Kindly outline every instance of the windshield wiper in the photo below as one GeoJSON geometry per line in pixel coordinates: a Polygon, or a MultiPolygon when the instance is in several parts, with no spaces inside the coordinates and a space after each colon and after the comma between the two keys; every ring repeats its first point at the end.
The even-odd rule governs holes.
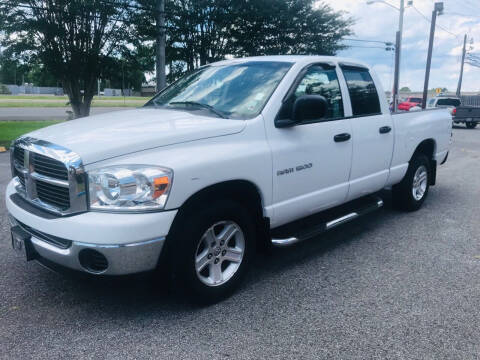
{"type": "Polygon", "coordinates": [[[198,106],[207,109],[212,112],[221,117],[221,118],[228,119],[228,116],[224,113],[210,105],[203,103],[192,101],[174,101],[167,104],[172,105],[189,105],[198,106]]]}

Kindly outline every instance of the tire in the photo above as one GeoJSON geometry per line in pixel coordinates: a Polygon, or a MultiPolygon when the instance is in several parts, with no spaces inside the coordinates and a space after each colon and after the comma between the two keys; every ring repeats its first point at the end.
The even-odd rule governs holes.
{"type": "Polygon", "coordinates": [[[173,288],[191,302],[202,304],[210,304],[215,303],[231,295],[240,284],[247,272],[255,249],[255,229],[254,222],[246,209],[238,203],[228,200],[216,201],[210,205],[189,209],[182,217],[170,241],[172,245],[172,255],[171,264],[173,288]],[[222,238],[227,240],[222,244],[222,238]]]}
{"type": "Polygon", "coordinates": [[[473,129],[477,127],[477,123],[471,122],[467,122],[466,125],[467,129],[473,129]]]}
{"type": "Polygon", "coordinates": [[[411,160],[406,174],[402,181],[398,184],[393,186],[392,191],[393,203],[398,208],[405,211],[415,211],[420,209],[428,194],[431,175],[431,171],[429,159],[423,154],[416,154],[411,160]]]}

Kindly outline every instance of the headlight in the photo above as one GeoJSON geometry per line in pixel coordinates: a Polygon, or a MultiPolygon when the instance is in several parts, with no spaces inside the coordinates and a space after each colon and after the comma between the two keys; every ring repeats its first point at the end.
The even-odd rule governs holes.
{"type": "Polygon", "coordinates": [[[119,165],[88,171],[90,205],[90,209],[94,210],[115,211],[140,211],[159,210],[164,209],[173,180],[173,171],[167,168],[143,165],[119,165]]]}

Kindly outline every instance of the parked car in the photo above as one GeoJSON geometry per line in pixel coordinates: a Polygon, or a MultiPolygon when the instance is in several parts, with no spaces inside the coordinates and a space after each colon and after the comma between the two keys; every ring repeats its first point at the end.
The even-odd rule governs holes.
{"type": "Polygon", "coordinates": [[[453,110],[452,116],[453,114],[453,120],[456,125],[461,123],[465,124],[468,129],[473,129],[477,127],[478,123],[480,123],[480,108],[471,106],[460,106],[453,110]]]}
{"type": "Polygon", "coordinates": [[[409,111],[412,107],[419,106],[420,106],[421,108],[422,98],[414,97],[408,97],[405,101],[398,104],[398,110],[407,111],[409,111]]]}
{"type": "Polygon", "coordinates": [[[455,110],[453,110],[461,105],[461,101],[458,97],[454,96],[441,95],[435,97],[428,100],[427,104],[427,108],[431,109],[432,108],[437,108],[441,107],[443,108],[447,108],[453,116],[455,110]]]}
{"type": "Polygon", "coordinates": [[[395,205],[407,211],[419,210],[427,196],[430,186],[435,184],[437,166],[447,160],[452,124],[450,113],[443,109],[391,115],[380,81],[368,65],[342,58],[315,56],[267,56],[223,61],[203,66],[164,89],[142,108],[93,116],[56,125],[32,132],[17,139],[11,148],[12,179],[6,190],[6,203],[12,226],[12,245],[30,260],[34,259],[50,266],[60,266],[96,275],[119,275],[149,271],[160,267],[172,276],[176,289],[183,289],[194,301],[213,302],[227,296],[237,287],[251,265],[256,249],[290,245],[313,237],[382,206],[378,191],[391,187],[395,205]]]}
{"type": "Polygon", "coordinates": [[[429,100],[427,108],[436,108],[440,107],[447,108],[450,112],[452,116],[454,124],[464,123],[468,129],[474,129],[480,121],[480,108],[475,107],[471,106],[462,106],[461,101],[458,97],[448,96],[439,96],[429,100]]]}

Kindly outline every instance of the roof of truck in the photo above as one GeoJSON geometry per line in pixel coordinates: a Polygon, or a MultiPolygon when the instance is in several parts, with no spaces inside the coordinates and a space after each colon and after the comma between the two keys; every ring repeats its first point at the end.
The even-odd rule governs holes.
{"type": "Polygon", "coordinates": [[[332,56],[303,55],[272,55],[270,56],[259,56],[240,58],[235,58],[221,61],[210,64],[211,65],[223,65],[231,63],[239,63],[257,61],[276,61],[283,62],[300,63],[323,62],[346,63],[346,64],[362,66],[370,69],[369,65],[354,59],[332,56]]]}

